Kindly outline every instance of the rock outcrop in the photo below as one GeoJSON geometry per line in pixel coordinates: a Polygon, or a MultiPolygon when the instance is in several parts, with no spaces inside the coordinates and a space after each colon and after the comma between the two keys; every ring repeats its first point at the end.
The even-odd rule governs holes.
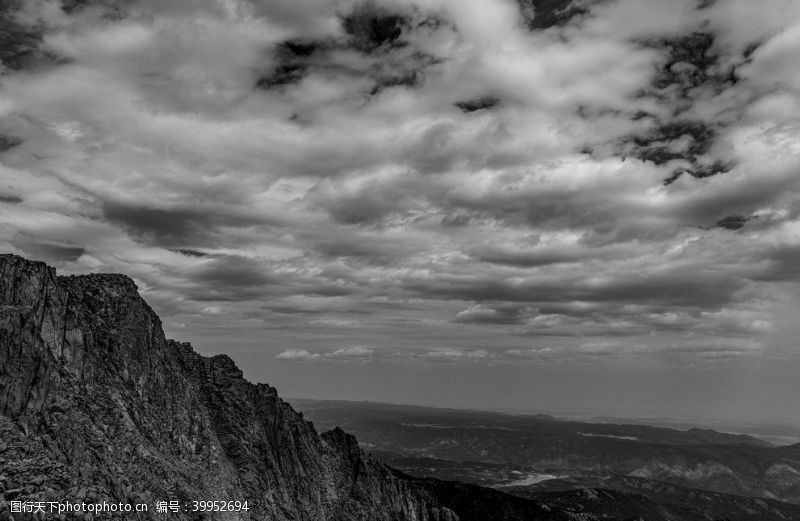
{"type": "Polygon", "coordinates": [[[1,255],[0,260],[0,519],[28,519],[36,515],[11,512],[11,501],[146,504],[149,512],[104,513],[102,517],[160,519],[155,510],[158,501],[180,501],[180,512],[170,512],[170,519],[203,519],[211,516],[192,511],[191,501],[247,501],[248,510],[215,512],[212,519],[422,521],[459,521],[459,517],[419,483],[400,474],[361,452],[354,437],[338,429],[320,435],[268,385],[248,383],[229,356],[221,355],[208,358],[195,353],[190,345],[165,339],[159,318],[139,295],[132,279],[121,275],[57,276],[53,268],[12,255],[1,255]]]}

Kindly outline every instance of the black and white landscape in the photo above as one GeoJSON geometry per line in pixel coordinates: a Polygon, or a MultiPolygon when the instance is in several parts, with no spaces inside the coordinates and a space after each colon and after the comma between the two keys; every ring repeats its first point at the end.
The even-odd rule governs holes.
{"type": "Polygon", "coordinates": [[[743,521],[800,520],[800,3],[796,0],[45,0],[0,0],[0,519],[40,519],[19,504],[45,502],[149,504],[150,512],[103,514],[117,518],[436,521],[548,520],[743,521]],[[248,510],[191,511],[193,501],[248,502],[248,510]],[[179,511],[155,512],[159,501],[178,501],[179,511]]]}

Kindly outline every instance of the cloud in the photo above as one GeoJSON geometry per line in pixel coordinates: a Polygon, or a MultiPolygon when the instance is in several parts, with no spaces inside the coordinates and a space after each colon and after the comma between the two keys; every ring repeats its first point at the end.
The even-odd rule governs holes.
{"type": "Polygon", "coordinates": [[[547,358],[558,354],[561,350],[560,348],[546,347],[540,348],[510,349],[503,354],[513,360],[516,359],[533,359],[537,360],[547,358]]]}
{"type": "Polygon", "coordinates": [[[511,305],[492,307],[484,305],[475,305],[458,313],[455,318],[456,322],[461,323],[480,324],[489,325],[493,324],[498,325],[519,324],[525,322],[525,309],[511,305]]]}
{"type": "MultiPolygon", "coordinates": [[[[164,209],[130,206],[123,204],[116,204],[108,202],[104,208],[104,214],[108,220],[125,228],[134,236],[147,243],[175,247],[205,244],[218,233],[216,220],[221,224],[225,222],[225,218],[200,209],[164,209]]],[[[229,224],[234,225],[238,223],[234,220],[229,220],[229,224]]],[[[240,225],[247,222],[238,221],[240,225]]]]}
{"type": "MultiPolygon", "coordinates": [[[[768,10],[745,0],[718,2],[631,0],[588,2],[442,0],[409,3],[393,1],[157,2],[145,1],[85,9],[79,5],[33,2],[2,12],[21,45],[4,48],[0,95],[0,247],[55,263],[62,272],[119,271],[132,274],[168,321],[210,343],[238,334],[249,339],[278,338],[265,349],[285,360],[442,360],[489,363],[509,358],[636,356],[712,357],[714,351],[772,357],[773,332],[777,288],[797,282],[800,165],[797,57],[800,12],[793,1],[780,0],[768,10]],[[714,338],[730,339],[740,352],[713,345],[714,338]],[[336,345],[373,347],[319,349],[332,339],[336,345]]],[[[797,304],[797,296],[782,296],[781,304],[797,304]]]]}
{"type": "Polygon", "coordinates": [[[287,360],[302,361],[308,361],[320,359],[321,355],[318,353],[311,353],[306,350],[289,349],[277,354],[275,358],[287,360]]]}
{"type": "Polygon", "coordinates": [[[28,255],[37,258],[43,258],[54,259],[58,261],[75,261],[79,258],[86,252],[85,248],[81,247],[68,246],[56,244],[40,243],[32,241],[28,242],[24,240],[18,239],[15,242],[17,246],[28,255]]]}
{"type": "Polygon", "coordinates": [[[483,361],[493,359],[495,356],[490,351],[483,349],[468,350],[460,349],[435,349],[414,355],[426,360],[445,362],[470,361],[483,361]]]}
{"type": "Polygon", "coordinates": [[[287,349],[277,354],[276,358],[284,360],[299,361],[329,361],[352,362],[362,362],[371,359],[375,353],[373,349],[365,346],[351,346],[323,352],[313,352],[303,349],[287,349]]]}
{"type": "Polygon", "coordinates": [[[361,346],[354,346],[350,347],[337,349],[332,352],[330,356],[336,358],[358,358],[369,357],[375,352],[372,348],[361,346]]]}

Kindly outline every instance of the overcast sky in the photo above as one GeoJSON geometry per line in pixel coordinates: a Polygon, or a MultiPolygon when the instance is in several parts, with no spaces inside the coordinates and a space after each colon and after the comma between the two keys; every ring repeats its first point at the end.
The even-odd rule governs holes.
{"type": "Polygon", "coordinates": [[[64,273],[112,271],[130,274],[162,319],[169,337],[191,341],[200,353],[230,353],[252,380],[270,382],[285,395],[381,400],[444,405],[715,416],[783,420],[800,417],[800,294],[800,3],[795,0],[575,0],[284,0],[24,1],[0,15],[5,34],[0,93],[0,250],[47,261],[64,273]]]}

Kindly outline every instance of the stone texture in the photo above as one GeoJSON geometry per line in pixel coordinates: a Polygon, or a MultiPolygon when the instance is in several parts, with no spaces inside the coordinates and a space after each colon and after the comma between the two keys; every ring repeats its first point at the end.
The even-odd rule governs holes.
{"type": "MultiPolygon", "coordinates": [[[[138,294],[134,281],[122,275],[57,276],[52,267],[11,255],[1,255],[0,266],[0,519],[27,519],[32,515],[9,514],[10,500],[147,503],[152,510],[146,514],[119,514],[120,519],[153,519],[156,500],[248,500],[249,512],[216,513],[214,519],[421,521],[459,521],[457,516],[421,485],[363,454],[353,436],[338,429],[320,435],[268,385],[248,383],[231,359],[223,354],[209,358],[195,354],[190,345],[165,339],[159,318],[138,294]]],[[[169,515],[171,519],[204,518],[181,512],[169,515]]]]}

